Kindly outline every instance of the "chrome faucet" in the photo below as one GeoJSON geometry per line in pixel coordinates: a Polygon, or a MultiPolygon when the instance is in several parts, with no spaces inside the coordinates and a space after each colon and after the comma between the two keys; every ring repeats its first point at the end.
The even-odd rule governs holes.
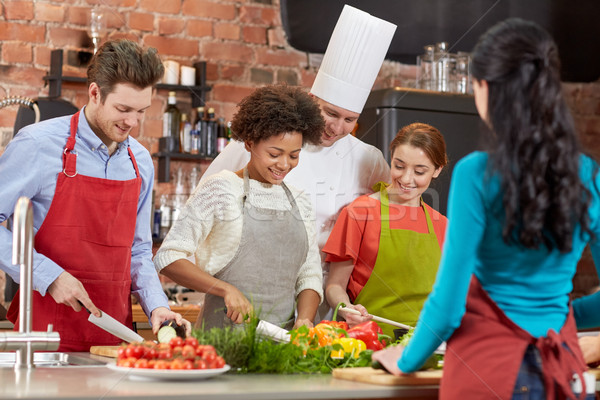
{"type": "Polygon", "coordinates": [[[16,371],[23,368],[31,369],[34,365],[33,360],[33,353],[37,350],[57,350],[60,343],[60,337],[58,332],[52,332],[52,325],[48,326],[48,332],[32,332],[32,285],[34,237],[33,232],[33,210],[30,200],[25,197],[20,197],[17,202],[14,213],[13,244],[13,264],[20,266],[19,332],[8,332],[0,333],[0,350],[16,350],[15,367],[16,371]]]}

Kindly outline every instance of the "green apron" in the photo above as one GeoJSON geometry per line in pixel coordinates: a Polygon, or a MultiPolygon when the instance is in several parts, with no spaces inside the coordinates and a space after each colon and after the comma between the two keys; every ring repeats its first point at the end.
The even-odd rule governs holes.
{"type": "MultiPolygon", "coordinates": [[[[441,251],[429,213],[421,202],[427,220],[428,233],[419,233],[411,230],[397,229],[391,230],[389,220],[389,202],[387,190],[383,184],[380,188],[381,206],[381,229],[379,247],[375,265],[367,282],[356,298],[353,304],[362,304],[370,314],[375,315],[406,324],[411,326],[415,326],[424,303],[431,290],[435,280],[441,255],[441,251]]],[[[387,324],[379,323],[384,333],[394,338],[393,330],[397,327],[387,324]]]]}

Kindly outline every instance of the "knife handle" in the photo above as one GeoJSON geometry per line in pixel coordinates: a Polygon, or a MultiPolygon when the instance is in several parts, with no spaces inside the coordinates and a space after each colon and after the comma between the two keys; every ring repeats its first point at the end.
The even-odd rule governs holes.
{"type": "Polygon", "coordinates": [[[90,310],[86,308],[80,300],[77,300],[79,304],[80,304],[82,308],[86,310],[89,314],[91,314],[90,310]]]}

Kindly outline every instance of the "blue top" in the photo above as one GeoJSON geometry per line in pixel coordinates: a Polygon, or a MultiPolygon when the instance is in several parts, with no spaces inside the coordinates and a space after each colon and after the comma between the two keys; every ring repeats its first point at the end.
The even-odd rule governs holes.
{"type": "MultiPolygon", "coordinates": [[[[151,209],[154,168],[150,154],[139,142],[130,137],[118,146],[117,150],[110,157],[106,145],[92,132],[82,109],[80,116],[74,151],[77,155],[77,169],[80,174],[93,177],[115,180],[129,180],[137,177],[127,150],[129,145],[137,162],[142,182],[138,205],[136,228],[132,251],[131,275],[132,281],[132,293],[138,298],[143,309],[148,315],[159,306],[168,307],[167,299],[163,291],[152,260],[151,209]]],[[[56,187],[57,176],[62,170],[62,153],[68,139],[71,115],[47,120],[22,128],[8,145],[0,158],[0,224],[12,215],[18,198],[24,196],[30,198],[33,206],[34,222],[34,234],[40,228],[50,207],[56,187]]],[[[64,271],[61,267],[46,257],[34,251],[33,264],[33,287],[45,296],[48,286],[64,271]]],[[[20,282],[19,267],[12,264],[12,233],[0,225],[0,268],[8,273],[15,281],[20,282]]]]}
{"type": "MultiPolygon", "coordinates": [[[[497,200],[500,190],[500,181],[497,174],[490,178],[486,175],[488,160],[488,153],[475,152],[462,159],[454,168],[449,195],[447,232],[438,274],[431,294],[425,304],[414,334],[398,362],[398,367],[404,372],[416,371],[439,345],[450,337],[459,326],[465,312],[466,298],[472,274],[477,277],[488,294],[512,321],[535,337],[545,336],[549,329],[559,331],[565,322],[569,311],[569,295],[572,290],[572,279],[582,252],[589,240],[589,235],[580,236],[580,226],[575,230],[572,249],[569,253],[561,253],[557,250],[549,251],[543,246],[537,250],[527,249],[521,246],[505,244],[502,237],[503,219],[496,218],[497,212],[492,212],[493,207],[503,207],[497,200]]],[[[600,188],[600,174],[593,176],[597,164],[586,156],[581,156],[579,169],[582,181],[593,194],[589,210],[591,229],[598,240],[589,243],[596,266],[600,271],[600,195],[596,188],[600,188]]],[[[600,326],[600,293],[573,302],[578,327],[600,326]]]]}

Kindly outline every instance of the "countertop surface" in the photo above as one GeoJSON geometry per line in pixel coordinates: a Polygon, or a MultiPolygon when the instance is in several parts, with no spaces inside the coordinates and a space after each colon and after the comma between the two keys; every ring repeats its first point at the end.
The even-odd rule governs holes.
{"type": "MultiPolygon", "coordinates": [[[[241,400],[296,399],[358,399],[362,398],[437,399],[438,386],[390,386],[374,385],[336,379],[329,375],[268,375],[228,373],[207,379],[184,381],[147,380],[134,379],[127,373],[112,370],[103,366],[92,366],[80,367],[70,366],[68,367],[38,367],[28,371],[16,371],[10,367],[0,368],[0,399],[120,399],[124,398],[151,399],[210,399],[220,400],[237,399],[241,400]]],[[[89,357],[109,362],[113,359],[91,355],[87,353],[75,353],[79,356],[89,357]]]]}

